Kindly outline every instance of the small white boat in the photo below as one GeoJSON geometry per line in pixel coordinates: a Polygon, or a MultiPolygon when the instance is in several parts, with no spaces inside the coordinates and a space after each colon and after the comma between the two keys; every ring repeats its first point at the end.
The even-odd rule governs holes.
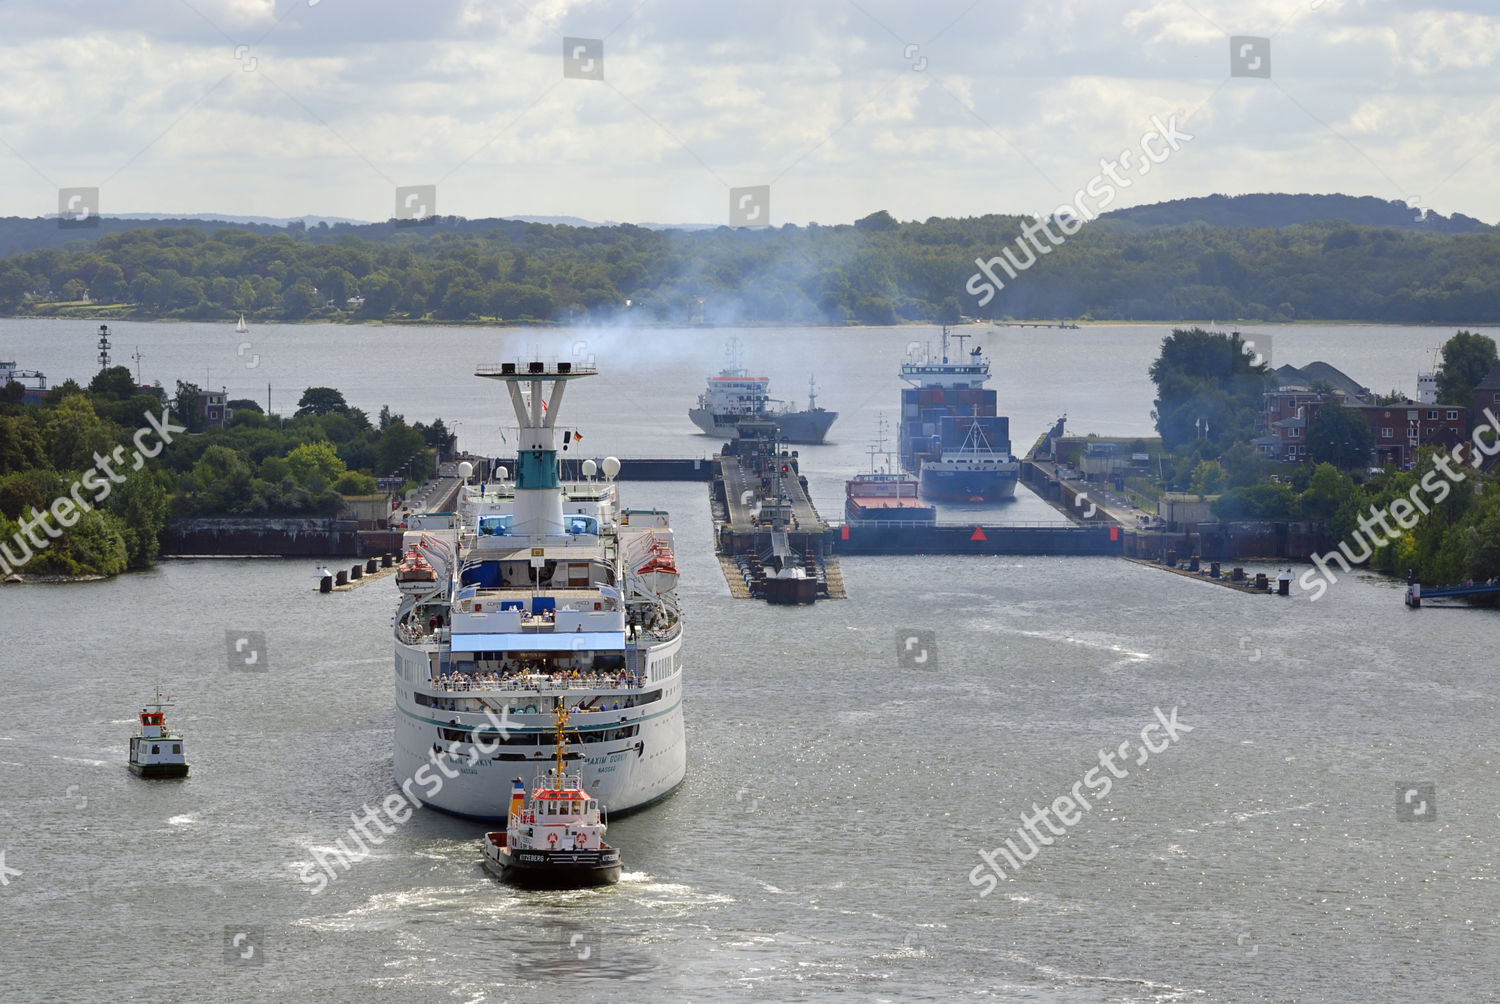
{"type": "Polygon", "coordinates": [[[159,685],[155,692],[155,701],[139,712],[140,734],[130,738],[128,767],[134,774],[149,779],[186,777],[190,768],[185,758],[182,735],[168,730],[163,709],[171,703],[161,701],[159,685]]]}
{"type": "Polygon", "coordinates": [[[507,829],[484,834],[484,867],[506,882],[533,889],[570,889],[618,883],[622,869],[620,851],[606,844],[602,805],[582,788],[580,775],[564,771],[568,710],[560,705],[556,711],[556,766],[537,776],[529,796],[521,779],[515,778],[507,829]]]}
{"type": "Polygon", "coordinates": [[[244,315],[241,314],[235,327],[236,333],[248,333],[249,328],[244,315]]]}

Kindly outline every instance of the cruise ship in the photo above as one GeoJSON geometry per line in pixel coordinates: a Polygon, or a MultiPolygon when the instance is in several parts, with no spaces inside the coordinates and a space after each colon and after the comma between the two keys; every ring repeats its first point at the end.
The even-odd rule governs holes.
{"type": "Polygon", "coordinates": [[[768,407],[773,401],[768,395],[769,378],[751,375],[740,363],[740,342],[734,338],[729,343],[726,366],[717,375],[709,378],[705,392],[699,396],[697,407],[689,409],[689,417],[698,428],[708,435],[729,439],[739,438],[739,423],[749,421],[774,421],[777,426],[778,438],[784,442],[800,444],[822,444],[838,413],[818,407],[815,378],[810,377],[808,409],[796,412],[789,404],[776,411],[768,407]]]}
{"type": "Polygon", "coordinates": [[[556,758],[555,711],[566,708],[573,729],[564,754],[569,772],[579,775],[584,789],[618,815],[669,795],[684,779],[686,765],[682,699],[682,615],[674,592],[678,579],[668,513],[654,509],[621,509],[616,481],[618,459],[582,463],[583,481],[563,483],[559,476],[556,424],[568,384],[597,371],[567,362],[481,365],[475,375],[505,384],[520,430],[515,478],[504,467],[478,475],[465,463],[455,511],[411,515],[402,544],[407,555],[396,575],[401,595],[394,620],[395,728],[394,774],[398,787],[428,806],[471,818],[506,819],[515,776],[544,766],[556,758]]]}
{"type": "Polygon", "coordinates": [[[902,391],[902,412],[899,438],[901,467],[918,478],[921,498],[965,502],[987,502],[1013,498],[1021,464],[1010,452],[1008,418],[996,414],[996,392],[983,388],[990,375],[990,365],[977,346],[964,357],[963,342],[970,335],[958,334],[959,356],[951,362],[948,353],[949,332],[943,327],[940,356],[935,359],[924,351],[914,351],[901,368],[901,379],[913,386],[902,391]]]}

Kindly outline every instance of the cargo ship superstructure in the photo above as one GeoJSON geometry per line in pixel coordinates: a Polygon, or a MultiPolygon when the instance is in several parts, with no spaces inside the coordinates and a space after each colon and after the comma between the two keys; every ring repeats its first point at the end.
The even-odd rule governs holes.
{"type": "Polygon", "coordinates": [[[429,806],[464,816],[505,819],[509,812],[513,778],[528,764],[540,768],[559,754],[552,725],[558,708],[568,709],[575,732],[564,758],[586,792],[618,814],[639,808],[670,793],[684,778],[686,760],[682,705],[682,615],[674,592],[678,576],[667,512],[619,507],[616,459],[584,462],[581,482],[560,481],[555,425],[568,383],[597,371],[565,362],[482,365],[475,375],[505,383],[520,428],[515,478],[502,468],[470,484],[471,467],[459,466],[464,479],[454,512],[412,515],[402,544],[435,573],[404,576],[395,621],[396,724],[394,770],[398,786],[429,806]]]}
{"type": "Polygon", "coordinates": [[[997,415],[996,392],[984,387],[990,376],[990,365],[977,346],[964,357],[965,334],[954,336],[959,342],[959,356],[951,362],[948,353],[949,329],[942,328],[941,355],[934,360],[926,351],[915,351],[901,367],[901,379],[913,386],[903,389],[898,452],[903,469],[918,478],[921,498],[965,502],[989,502],[1013,497],[1019,475],[1020,463],[1010,452],[1008,417],[997,415]]]}
{"type": "Polygon", "coordinates": [[[936,507],[918,500],[918,479],[910,474],[891,470],[891,458],[885,447],[886,423],[882,414],[879,421],[877,442],[870,447],[870,471],[856,475],[846,483],[846,520],[852,523],[882,523],[897,526],[912,524],[933,524],[936,520],[936,507]],[[878,466],[876,457],[884,457],[884,463],[878,466]]]}

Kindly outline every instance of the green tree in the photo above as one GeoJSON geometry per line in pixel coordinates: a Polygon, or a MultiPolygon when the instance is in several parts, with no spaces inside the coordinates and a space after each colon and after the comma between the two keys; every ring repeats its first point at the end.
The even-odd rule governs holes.
{"type": "Polygon", "coordinates": [[[89,389],[91,394],[113,400],[121,400],[135,397],[138,392],[134,377],[127,366],[114,366],[99,371],[90,382],[89,389]]]}
{"type": "Polygon", "coordinates": [[[42,465],[47,462],[47,450],[34,414],[23,412],[16,415],[0,415],[0,475],[42,465]]]}
{"type": "Polygon", "coordinates": [[[357,314],[363,318],[384,318],[391,312],[401,297],[402,291],[401,284],[380,272],[366,277],[360,281],[360,295],[365,299],[357,314]]]}
{"type": "Polygon", "coordinates": [[[334,388],[322,387],[310,387],[305,390],[299,401],[295,417],[303,417],[309,415],[326,415],[347,412],[349,408],[341,392],[334,388]]]}
{"type": "Polygon", "coordinates": [[[114,448],[119,438],[117,429],[99,418],[88,396],[80,394],[67,397],[54,407],[44,411],[41,421],[41,435],[47,446],[52,465],[57,470],[83,470],[93,465],[95,454],[108,455],[114,448]]]}
{"type": "Polygon", "coordinates": [[[176,384],[176,393],[173,404],[172,412],[190,433],[202,432],[205,426],[204,399],[201,389],[195,384],[178,380],[176,384]]]}
{"type": "Polygon", "coordinates": [[[188,487],[193,497],[194,506],[199,511],[234,512],[250,494],[251,469],[238,453],[225,445],[213,444],[206,448],[189,475],[188,487]]]}
{"type": "Polygon", "coordinates": [[[1309,459],[1314,464],[1329,463],[1342,470],[1364,469],[1369,464],[1374,444],[1373,436],[1363,416],[1356,411],[1331,401],[1326,401],[1319,405],[1305,433],[1309,459]]]}
{"type": "Polygon", "coordinates": [[[89,293],[93,300],[100,303],[117,303],[124,297],[127,291],[124,272],[115,262],[106,262],[100,266],[89,283],[89,293]]]}
{"type": "Polygon", "coordinates": [[[1261,409],[1267,364],[1255,362],[1238,337],[1195,329],[1175,329],[1164,339],[1161,352],[1148,371],[1158,389],[1152,414],[1167,450],[1203,439],[1218,453],[1232,443],[1249,441],[1261,409]]]}
{"type": "Polygon", "coordinates": [[[316,307],[317,302],[311,283],[305,278],[298,278],[281,294],[281,316],[287,320],[302,320],[316,307]]]}
{"type": "Polygon", "coordinates": [[[326,442],[313,442],[300,445],[287,455],[286,460],[292,475],[299,483],[315,491],[323,491],[336,482],[345,471],[345,464],[340,460],[333,447],[326,442]]]}
{"type": "Polygon", "coordinates": [[[1289,485],[1271,483],[1232,489],[1221,495],[1211,506],[1211,510],[1220,520],[1250,519],[1267,520],[1282,520],[1295,518],[1297,513],[1297,498],[1289,485]]]}
{"type": "Polygon", "coordinates": [[[382,476],[392,475],[399,470],[405,470],[410,460],[415,457],[413,477],[425,477],[432,468],[431,453],[421,432],[409,426],[397,416],[380,434],[376,446],[377,465],[376,474],[382,476]]]}
{"type": "Polygon", "coordinates": [[[1442,363],[1437,373],[1437,396],[1440,403],[1468,407],[1474,404],[1474,388],[1497,363],[1496,343],[1486,335],[1460,330],[1442,346],[1442,363]]]}
{"type": "Polygon", "coordinates": [[[1193,472],[1190,484],[1190,491],[1202,497],[1211,494],[1218,494],[1223,490],[1227,482],[1227,476],[1223,467],[1216,460],[1206,460],[1199,463],[1193,472]]]}
{"type": "Polygon", "coordinates": [[[115,487],[104,503],[106,510],[118,519],[118,527],[125,549],[126,569],[148,568],[155,562],[159,548],[159,536],[166,524],[169,506],[168,494],[157,475],[148,470],[130,473],[124,482],[115,487]]]}
{"type": "Polygon", "coordinates": [[[23,302],[27,293],[32,287],[32,279],[30,275],[14,265],[0,269],[0,306],[12,311],[23,302]]]}

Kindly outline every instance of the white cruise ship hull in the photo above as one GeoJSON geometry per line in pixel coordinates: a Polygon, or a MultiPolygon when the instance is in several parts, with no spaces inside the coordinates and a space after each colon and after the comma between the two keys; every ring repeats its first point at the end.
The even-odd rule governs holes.
{"type": "MultiPolygon", "coordinates": [[[[550,766],[554,757],[552,698],[559,694],[569,703],[594,691],[473,691],[448,693],[425,682],[429,651],[399,643],[396,647],[396,707],[394,773],[397,785],[427,806],[462,816],[491,820],[507,819],[514,778],[530,783],[534,775],[550,766]],[[495,745],[493,720],[485,714],[447,710],[417,701],[417,692],[444,706],[449,699],[482,699],[494,707],[537,707],[537,713],[506,714],[499,718],[513,738],[540,737],[537,745],[495,745]],[[450,743],[445,736],[464,726],[483,727],[481,734],[494,749],[476,751],[471,743],[450,743]]],[[[659,699],[635,708],[571,716],[568,769],[581,774],[583,787],[615,816],[645,807],[671,793],[684,779],[686,767],[686,746],[682,707],[681,635],[650,650],[649,665],[665,669],[634,693],[661,694],[659,699]],[[603,725],[633,727],[635,734],[625,739],[578,742],[603,725]]]]}

